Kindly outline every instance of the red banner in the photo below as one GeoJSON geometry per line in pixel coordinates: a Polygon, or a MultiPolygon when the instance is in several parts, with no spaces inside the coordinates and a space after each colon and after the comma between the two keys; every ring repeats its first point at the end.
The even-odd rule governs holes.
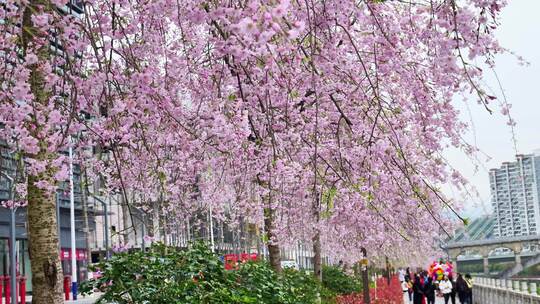
{"type": "MultiPolygon", "coordinates": [[[[60,252],[60,258],[62,261],[65,260],[70,260],[71,258],[71,249],[69,248],[62,248],[60,252]]],[[[87,256],[87,252],[86,249],[76,249],[76,260],[79,261],[86,260],[87,256]]]]}
{"type": "Polygon", "coordinates": [[[256,253],[247,254],[249,253],[243,253],[241,254],[228,254],[224,255],[224,265],[226,270],[230,270],[237,269],[238,267],[238,262],[243,263],[249,261],[254,261],[258,258],[256,253]]]}

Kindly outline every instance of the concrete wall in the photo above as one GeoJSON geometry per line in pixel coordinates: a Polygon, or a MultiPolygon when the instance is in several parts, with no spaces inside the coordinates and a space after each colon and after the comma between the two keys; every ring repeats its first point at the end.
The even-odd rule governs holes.
{"type": "Polygon", "coordinates": [[[473,294],[473,304],[540,304],[540,295],[537,294],[537,284],[514,280],[501,280],[488,278],[476,277],[474,279],[473,294]]]}

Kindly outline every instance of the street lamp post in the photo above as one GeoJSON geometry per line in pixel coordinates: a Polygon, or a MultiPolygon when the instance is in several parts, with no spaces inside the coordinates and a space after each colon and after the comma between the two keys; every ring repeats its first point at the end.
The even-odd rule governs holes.
{"type": "MultiPolygon", "coordinates": [[[[12,291],[11,296],[11,303],[17,304],[16,281],[16,252],[15,248],[16,244],[16,208],[14,205],[9,208],[10,212],[10,274],[10,287],[12,291]]],[[[14,198],[14,193],[13,189],[14,179],[6,173],[1,172],[3,176],[9,180],[9,193],[10,199],[13,204],[14,198]]]]}
{"type": "MultiPolygon", "coordinates": [[[[10,237],[11,241],[10,256],[11,261],[10,265],[11,271],[10,283],[12,292],[11,296],[12,300],[11,303],[17,304],[17,300],[16,275],[17,275],[16,270],[16,218],[16,207],[13,206],[10,208],[11,218],[10,237]]],[[[13,201],[13,194],[12,192],[11,197],[13,201]]]]}
{"type": "Polygon", "coordinates": [[[69,160],[70,158],[69,167],[69,171],[70,177],[69,181],[70,191],[70,217],[71,239],[71,252],[72,286],[72,294],[73,300],[77,300],[77,276],[76,243],[75,220],[75,214],[74,191],[74,184],[73,161],[73,149],[70,144],[69,151],[69,160]]]}
{"type": "Polygon", "coordinates": [[[146,251],[145,244],[145,217],[144,213],[141,213],[142,220],[141,221],[141,246],[143,253],[146,251]]]}
{"type": "Polygon", "coordinates": [[[211,248],[212,252],[215,252],[214,232],[213,229],[213,217],[212,206],[210,205],[209,209],[209,213],[210,231],[209,235],[211,239],[211,248]]]}
{"type": "MultiPolygon", "coordinates": [[[[60,205],[59,193],[57,190],[55,196],[56,208],[57,227],[58,240],[59,239],[60,241],[61,237],[61,223],[60,212],[60,208],[59,203],[60,205]]],[[[61,243],[59,240],[59,250],[61,253],[61,243]]]]}

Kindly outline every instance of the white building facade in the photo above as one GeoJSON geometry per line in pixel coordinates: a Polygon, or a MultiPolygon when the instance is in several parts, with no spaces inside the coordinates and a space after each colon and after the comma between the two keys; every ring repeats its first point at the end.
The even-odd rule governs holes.
{"type": "Polygon", "coordinates": [[[496,221],[494,229],[494,237],[506,237],[539,234],[540,222],[540,204],[539,200],[540,186],[540,153],[521,155],[516,155],[516,161],[512,162],[504,162],[499,169],[491,169],[489,173],[490,180],[491,196],[493,210],[496,221]]]}

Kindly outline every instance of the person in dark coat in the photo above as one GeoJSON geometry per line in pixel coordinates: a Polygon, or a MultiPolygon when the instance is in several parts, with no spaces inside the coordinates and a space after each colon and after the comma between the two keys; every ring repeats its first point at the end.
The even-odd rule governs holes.
{"type": "Polygon", "coordinates": [[[427,280],[427,281],[424,285],[424,293],[427,300],[427,304],[435,304],[435,294],[436,286],[434,282],[432,277],[428,277],[427,280]]]}
{"type": "Polygon", "coordinates": [[[423,304],[424,290],[423,281],[418,274],[414,274],[413,287],[413,304],[423,304]]]}
{"type": "Polygon", "coordinates": [[[470,302],[470,289],[467,284],[462,275],[458,273],[458,276],[456,282],[456,289],[459,300],[461,304],[473,304],[471,303],[470,302]]]}
{"type": "Polygon", "coordinates": [[[471,275],[467,273],[465,276],[465,279],[464,279],[467,285],[467,289],[468,303],[471,304],[473,303],[473,293],[472,295],[473,281],[471,275]]]}
{"type": "Polygon", "coordinates": [[[448,277],[450,282],[451,282],[452,286],[452,292],[450,294],[450,299],[452,304],[456,304],[456,281],[454,279],[452,274],[450,273],[448,277]]]}

